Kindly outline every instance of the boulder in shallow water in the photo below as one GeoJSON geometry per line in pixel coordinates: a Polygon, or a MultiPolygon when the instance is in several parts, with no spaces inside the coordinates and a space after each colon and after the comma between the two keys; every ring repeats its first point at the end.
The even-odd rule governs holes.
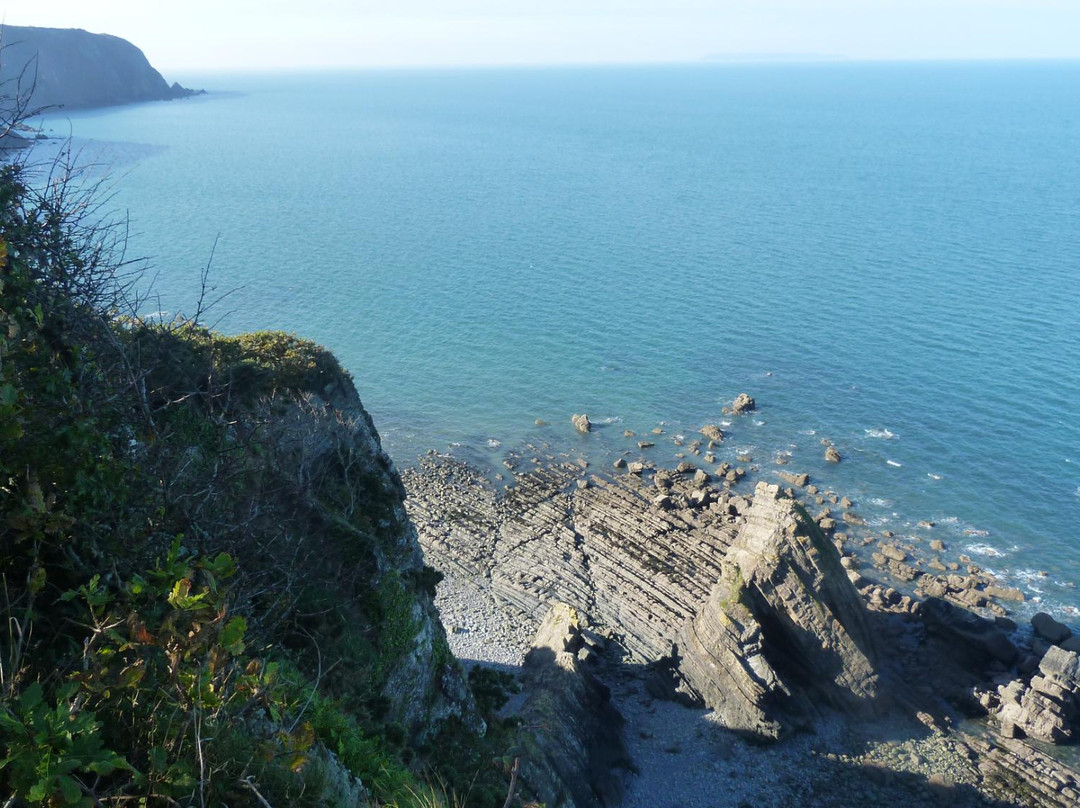
{"type": "Polygon", "coordinates": [[[573,424],[578,431],[582,433],[590,433],[592,425],[587,414],[574,414],[571,419],[573,424]]]}
{"type": "Polygon", "coordinates": [[[711,424],[707,424],[700,429],[700,433],[709,440],[716,443],[722,442],[724,438],[724,434],[718,425],[711,424]]]}
{"type": "Polygon", "coordinates": [[[825,460],[832,463],[841,463],[842,457],[838,451],[832,445],[826,448],[824,455],[825,460]]]}
{"type": "Polygon", "coordinates": [[[730,407],[724,409],[733,414],[743,414],[752,411],[756,409],[756,402],[752,397],[745,393],[740,393],[735,399],[730,407]]]}
{"type": "Polygon", "coordinates": [[[1031,623],[1035,633],[1049,642],[1056,644],[1068,639],[1072,633],[1068,626],[1056,620],[1046,613],[1040,612],[1031,618],[1031,623]]]}

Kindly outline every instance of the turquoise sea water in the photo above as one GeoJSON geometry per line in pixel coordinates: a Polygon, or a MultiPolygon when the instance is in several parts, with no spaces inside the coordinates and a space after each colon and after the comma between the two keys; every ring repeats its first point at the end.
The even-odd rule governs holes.
{"type": "Polygon", "coordinates": [[[212,91],[202,98],[53,117],[52,130],[73,135],[84,156],[110,165],[117,209],[131,212],[130,253],[152,257],[161,311],[191,310],[199,275],[219,234],[211,282],[235,291],[209,316],[228,331],[285,327],[329,345],[349,369],[394,458],[404,464],[423,450],[461,443],[494,457],[527,439],[545,440],[602,458],[635,445],[621,434],[665,424],[652,454],[666,460],[675,450],[667,438],[723,419],[719,407],[743,390],[757,397],[759,412],[733,422],[719,459],[750,451],[764,478],[773,478],[777,453],[854,500],[872,523],[906,536],[922,518],[937,522],[932,534],[1043,599],[1034,606],[1075,617],[1080,579],[1080,63],[717,65],[713,66],[175,77],[212,91]],[[586,438],[573,433],[568,417],[584,410],[602,427],[586,438]],[[820,438],[832,439],[846,458],[838,468],[823,463],[820,438]]]}

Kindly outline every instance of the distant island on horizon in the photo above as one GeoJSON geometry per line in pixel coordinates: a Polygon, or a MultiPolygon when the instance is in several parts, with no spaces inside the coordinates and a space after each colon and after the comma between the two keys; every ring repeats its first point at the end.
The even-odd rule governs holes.
{"type": "Polygon", "coordinates": [[[850,61],[850,57],[842,54],[805,53],[789,52],[721,52],[706,54],[701,60],[708,62],[772,62],[829,61],[850,61]]]}

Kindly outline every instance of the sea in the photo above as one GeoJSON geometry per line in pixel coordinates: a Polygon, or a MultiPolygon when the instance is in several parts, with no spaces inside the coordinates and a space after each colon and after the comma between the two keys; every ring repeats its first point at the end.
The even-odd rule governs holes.
{"type": "MultiPolygon", "coordinates": [[[[205,322],[227,332],[283,328],[329,346],[350,372],[391,456],[403,467],[425,451],[454,452],[497,469],[506,454],[555,450],[603,464],[628,452],[667,464],[709,422],[728,432],[715,461],[751,455],[752,478],[777,481],[779,471],[807,471],[818,485],[850,497],[873,530],[946,543],[950,557],[964,556],[1029,594],[1019,614],[1042,609],[1077,625],[1080,575],[1080,62],[835,63],[333,71],[327,73],[168,76],[209,92],[187,100],[46,115],[44,129],[64,141],[107,195],[105,208],[128,229],[127,256],[148,258],[146,317],[194,313],[208,266],[205,322]],[[732,418],[721,409],[742,391],[757,399],[754,413],[732,418]],[[569,418],[584,411],[595,425],[588,436],[576,433],[569,418]],[[822,438],[837,446],[844,459],[838,466],[824,462],[822,438]],[[657,444],[642,451],[624,429],[657,444]]],[[[39,145],[43,157],[62,141],[39,145]]]]}

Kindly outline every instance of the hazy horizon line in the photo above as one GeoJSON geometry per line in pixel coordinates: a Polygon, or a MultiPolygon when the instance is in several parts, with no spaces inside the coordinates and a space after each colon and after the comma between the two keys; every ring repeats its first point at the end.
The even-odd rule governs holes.
{"type": "Polygon", "coordinates": [[[384,64],[263,66],[243,67],[228,66],[208,67],[153,65],[160,72],[185,72],[197,74],[234,75],[306,73],[335,73],[381,71],[449,71],[510,70],[659,67],[732,67],[778,65],[892,64],[1054,62],[1080,62],[1080,56],[983,56],[973,57],[951,56],[929,57],[853,57],[840,54],[734,54],[713,54],[693,60],[637,60],[541,62],[508,62],[384,64]]]}

